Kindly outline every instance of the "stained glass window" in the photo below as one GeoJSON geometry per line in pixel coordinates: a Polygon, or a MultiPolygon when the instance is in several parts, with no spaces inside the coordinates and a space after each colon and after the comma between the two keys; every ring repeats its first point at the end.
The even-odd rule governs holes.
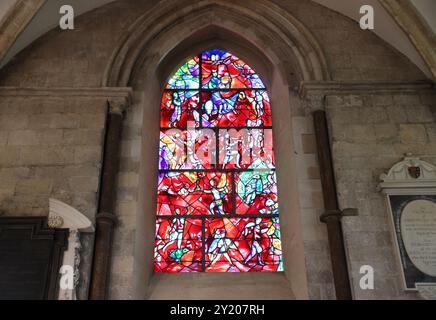
{"type": "Polygon", "coordinates": [[[159,167],[154,264],[155,272],[173,273],[182,272],[268,272],[283,271],[277,188],[273,145],[271,107],[266,87],[257,73],[243,61],[230,53],[220,50],[209,50],[189,59],[169,78],[163,93],[161,105],[161,129],[159,147],[159,167]]]}

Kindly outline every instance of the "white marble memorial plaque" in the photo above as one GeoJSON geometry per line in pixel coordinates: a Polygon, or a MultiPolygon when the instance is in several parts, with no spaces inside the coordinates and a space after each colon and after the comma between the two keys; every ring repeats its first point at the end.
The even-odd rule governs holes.
{"type": "Polygon", "coordinates": [[[425,274],[436,278],[436,204],[432,201],[420,199],[412,201],[404,207],[401,217],[401,233],[404,245],[408,256],[415,267],[425,274]]]}

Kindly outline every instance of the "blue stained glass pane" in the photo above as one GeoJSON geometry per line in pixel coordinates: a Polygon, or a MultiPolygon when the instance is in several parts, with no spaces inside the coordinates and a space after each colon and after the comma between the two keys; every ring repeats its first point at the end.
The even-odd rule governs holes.
{"type": "Polygon", "coordinates": [[[253,88],[257,89],[266,88],[260,78],[251,67],[237,57],[227,52],[220,50],[212,50],[206,51],[202,54],[202,89],[230,89],[253,88]]]}
{"type": "Polygon", "coordinates": [[[194,57],[181,66],[169,80],[166,86],[166,89],[199,89],[199,61],[198,57],[194,57]]]}

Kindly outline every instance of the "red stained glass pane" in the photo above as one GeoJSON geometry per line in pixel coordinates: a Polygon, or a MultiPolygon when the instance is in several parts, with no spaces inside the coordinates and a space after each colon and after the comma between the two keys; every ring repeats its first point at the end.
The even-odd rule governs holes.
{"type": "Polygon", "coordinates": [[[199,102],[199,95],[198,91],[165,91],[162,98],[161,109],[161,122],[160,124],[162,128],[188,128],[188,122],[191,127],[198,127],[200,119],[199,102]]]}
{"type": "Polygon", "coordinates": [[[254,171],[250,171],[235,173],[235,186],[236,190],[235,199],[235,208],[237,214],[278,214],[278,202],[276,176],[275,171],[266,171],[256,170],[254,171]]]}
{"type": "Polygon", "coordinates": [[[271,108],[269,98],[263,82],[251,67],[234,55],[221,50],[209,50],[187,61],[170,78],[163,93],[161,104],[161,131],[159,149],[159,172],[154,261],[154,271],[166,273],[191,272],[275,272],[283,270],[277,191],[273,144],[271,108]]]}
{"type": "Polygon", "coordinates": [[[278,264],[267,264],[261,265],[254,263],[245,264],[239,261],[234,261],[230,262],[226,261],[220,261],[213,264],[206,264],[205,268],[205,272],[271,272],[284,271],[278,267],[278,264]]]}
{"type": "Polygon", "coordinates": [[[158,218],[156,222],[156,240],[163,240],[172,241],[177,239],[192,240],[200,240],[202,233],[202,219],[192,218],[158,218]]]}
{"type": "Polygon", "coordinates": [[[202,259],[202,219],[170,218],[167,219],[159,218],[156,225],[155,250],[154,260],[156,272],[188,272],[201,271],[201,263],[198,262],[202,259]]]}
{"type": "Polygon", "coordinates": [[[154,272],[168,273],[191,272],[201,272],[202,270],[202,263],[198,261],[184,261],[180,263],[179,263],[172,261],[166,261],[155,259],[154,268],[154,272]]]}
{"type": "Polygon", "coordinates": [[[231,191],[232,193],[232,181],[230,173],[216,172],[167,172],[159,174],[158,197],[158,209],[157,214],[162,216],[181,215],[222,215],[232,213],[231,191]]]}
{"type": "Polygon", "coordinates": [[[202,56],[202,88],[207,89],[219,89],[242,88],[265,88],[264,84],[254,70],[244,62],[237,57],[227,52],[220,50],[211,50],[203,53],[202,56]]]}
{"type": "Polygon", "coordinates": [[[269,99],[266,91],[258,90],[245,90],[243,91],[231,90],[229,91],[207,91],[202,93],[202,104],[203,112],[202,123],[204,127],[263,127],[272,125],[270,105],[269,99]]]}
{"type": "Polygon", "coordinates": [[[202,258],[202,242],[197,240],[183,240],[185,239],[167,240],[169,241],[164,240],[156,239],[155,244],[155,261],[163,260],[164,261],[173,261],[179,263],[186,261],[200,261],[202,258]]]}
{"type": "Polygon", "coordinates": [[[215,162],[215,156],[214,152],[216,140],[211,132],[204,130],[189,130],[169,129],[171,130],[161,131],[160,137],[159,160],[159,170],[200,169],[212,169],[215,162]]]}
{"type": "Polygon", "coordinates": [[[211,218],[206,220],[206,271],[215,272],[227,267],[228,271],[265,271],[264,266],[271,271],[279,271],[282,269],[281,258],[282,253],[279,224],[278,218],[211,218]]]}
{"type": "Polygon", "coordinates": [[[247,217],[243,218],[207,218],[205,222],[205,238],[212,238],[216,235],[224,236],[233,239],[237,239],[274,238],[280,238],[280,234],[279,219],[276,217],[247,217]]]}
{"type": "Polygon", "coordinates": [[[244,129],[238,130],[234,129],[226,130],[221,129],[219,136],[219,167],[226,169],[273,169],[275,166],[272,136],[272,129],[244,129]]]}

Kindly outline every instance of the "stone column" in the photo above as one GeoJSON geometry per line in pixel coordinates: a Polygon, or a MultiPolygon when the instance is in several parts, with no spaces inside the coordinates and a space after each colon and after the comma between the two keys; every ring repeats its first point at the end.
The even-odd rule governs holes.
{"type": "Polygon", "coordinates": [[[106,127],[106,131],[101,179],[98,213],[96,217],[96,228],[94,254],[89,299],[94,300],[101,300],[106,298],[107,291],[109,280],[110,257],[112,249],[112,240],[113,232],[116,222],[116,217],[114,213],[116,196],[116,182],[119,165],[121,137],[123,115],[128,103],[125,99],[114,99],[108,101],[108,111],[106,127]]]}
{"type": "Polygon", "coordinates": [[[341,221],[342,213],[339,209],[336,190],[336,186],[331,155],[329,137],[325,112],[326,111],[320,110],[313,112],[315,134],[317,142],[318,158],[320,168],[321,180],[323,191],[323,196],[325,209],[325,213],[319,219],[327,225],[330,253],[336,294],[337,300],[343,300],[352,299],[351,289],[348,271],[341,221]]]}

